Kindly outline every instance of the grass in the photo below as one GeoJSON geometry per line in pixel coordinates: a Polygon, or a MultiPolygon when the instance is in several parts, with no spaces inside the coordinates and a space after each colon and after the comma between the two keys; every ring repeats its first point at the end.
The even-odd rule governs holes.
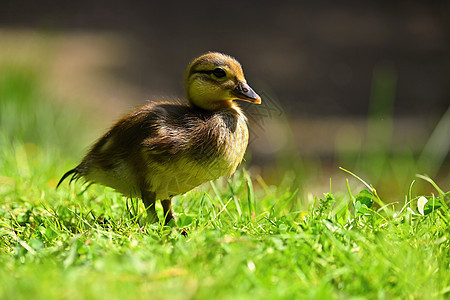
{"type": "Polygon", "coordinates": [[[254,178],[243,170],[228,180],[219,180],[174,199],[174,208],[178,216],[177,226],[165,227],[159,224],[142,225],[142,207],[107,188],[94,186],[84,193],[80,184],[55,190],[56,182],[62,173],[76,162],[80,144],[74,133],[80,122],[70,113],[47,101],[48,93],[41,90],[37,73],[24,67],[13,66],[0,74],[0,270],[0,299],[380,299],[448,299],[450,295],[450,215],[448,207],[450,195],[425,176],[418,177],[404,193],[399,206],[387,205],[370,184],[363,188],[350,173],[347,190],[329,190],[321,196],[305,198],[299,194],[296,187],[288,184],[269,186],[259,177],[254,178]],[[418,181],[429,184],[436,190],[433,194],[425,195],[414,193],[418,181]],[[419,211],[417,205],[422,195],[428,200],[419,211]],[[188,231],[188,238],[184,237],[180,229],[188,231]]]}

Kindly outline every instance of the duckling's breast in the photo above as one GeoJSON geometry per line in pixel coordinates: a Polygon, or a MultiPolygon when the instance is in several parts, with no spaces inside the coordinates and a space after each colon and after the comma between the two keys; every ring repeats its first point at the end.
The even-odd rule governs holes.
{"type": "Polygon", "coordinates": [[[217,119],[212,122],[211,131],[206,134],[202,133],[198,134],[199,138],[196,143],[198,148],[193,151],[192,157],[195,162],[203,167],[208,169],[210,173],[214,173],[216,177],[232,174],[242,160],[246,150],[248,142],[248,130],[245,117],[241,112],[237,113],[226,111],[221,114],[214,117],[217,119]]]}
{"type": "Polygon", "coordinates": [[[182,149],[170,157],[158,162],[154,160],[149,169],[153,171],[155,176],[148,176],[149,184],[156,193],[158,199],[162,199],[167,198],[173,195],[184,193],[207,181],[213,180],[225,175],[232,175],[242,160],[248,144],[248,130],[245,117],[240,111],[231,109],[212,114],[182,133],[189,137],[184,139],[186,142],[182,149]]]}

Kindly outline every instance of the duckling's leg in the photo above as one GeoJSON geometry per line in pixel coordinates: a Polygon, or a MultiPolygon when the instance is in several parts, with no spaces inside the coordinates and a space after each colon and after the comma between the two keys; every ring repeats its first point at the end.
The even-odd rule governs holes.
{"type": "Polygon", "coordinates": [[[156,195],[154,192],[150,192],[142,190],[141,192],[142,198],[142,200],[145,206],[147,213],[147,222],[150,224],[157,222],[158,219],[157,214],[155,208],[156,195]]]}
{"type": "Polygon", "coordinates": [[[169,220],[174,220],[175,222],[175,219],[173,215],[173,211],[171,207],[171,199],[164,199],[166,200],[162,200],[161,203],[163,207],[165,219],[165,225],[166,225],[171,221],[169,220]]]}

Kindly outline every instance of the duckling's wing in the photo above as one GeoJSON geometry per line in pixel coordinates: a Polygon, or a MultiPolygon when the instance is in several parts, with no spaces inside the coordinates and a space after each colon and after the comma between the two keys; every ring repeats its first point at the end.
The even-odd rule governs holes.
{"type": "Polygon", "coordinates": [[[128,160],[136,158],[145,152],[147,159],[151,155],[176,155],[177,152],[182,151],[188,140],[188,126],[186,124],[186,118],[182,118],[183,112],[187,111],[185,106],[170,104],[150,104],[139,108],[135,111],[127,115],[120,120],[101,138],[94,145],[83,161],[83,163],[87,163],[99,165],[102,169],[107,170],[112,169],[124,160],[128,160]]]}
{"type": "Polygon", "coordinates": [[[185,134],[173,134],[177,131],[175,130],[170,134],[167,133],[163,135],[159,134],[145,139],[141,144],[144,149],[145,153],[149,155],[176,155],[181,152],[185,150],[188,143],[188,140],[185,134]]]}
{"type": "Polygon", "coordinates": [[[145,148],[145,152],[149,155],[176,155],[188,149],[192,140],[194,131],[198,126],[200,119],[198,115],[190,108],[185,105],[169,104],[160,104],[153,107],[152,112],[147,115],[146,122],[147,133],[145,137],[141,142],[141,146],[145,148]]]}

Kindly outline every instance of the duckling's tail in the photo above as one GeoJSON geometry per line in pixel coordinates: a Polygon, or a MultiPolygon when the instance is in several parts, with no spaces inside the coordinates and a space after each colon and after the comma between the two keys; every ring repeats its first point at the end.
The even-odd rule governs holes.
{"type": "Polygon", "coordinates": [[[71,175],[73,176],[71,178],[69,184],[73,181],[78,179],[82,176],[79,171],[78,168],[78,167],[75,168],[65,173],[60,180],[57,185],[56,188],[57,189],[64,180],[71,175]]]}

